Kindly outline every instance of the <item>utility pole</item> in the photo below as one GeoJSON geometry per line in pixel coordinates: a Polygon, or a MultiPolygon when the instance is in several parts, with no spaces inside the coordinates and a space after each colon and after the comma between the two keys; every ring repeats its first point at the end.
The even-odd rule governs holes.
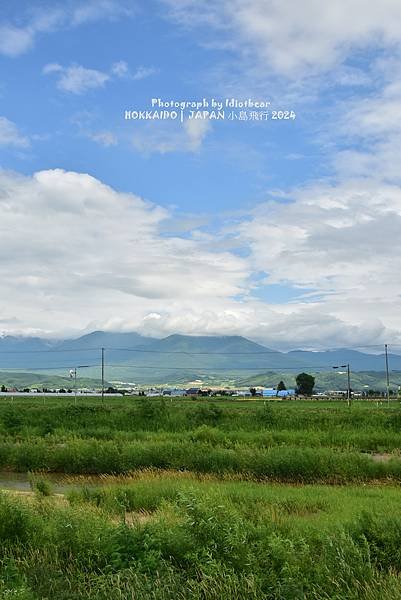
{"type": "Polygon", "coordinates": [[[347,370],[347,403],[348,407],[351,407],[351,391],[350,372],[350,366],[348,362],[347,364],[338,366],[334,366],[331,368],[335,369],[342,368],[346,368],[347,370]]]}
{"type": "Polygon", "coordinates": [[[385,344],[385,356],[386,376],[386,385],[387,403],[389,407],[390,402],[389,383],[389,374],[388,355],[388,346],[389,345],[385,344]]]}
{"type": "Polygon", "coordinates": [[[77,404],[77,367],[73,368],[75,369],[70,370],[70,377],[74,379],[74,403],[77,404]]]}
{"type": "Polygon", "coordinates": [[[104,347],[102,347],[101,350],[101,369],[102,387],[102,402],[104,402],[104,361],[104,347]]]}
{"type": "Polygon", "coordinates": [[[74,380],[74,392],[75,404],[77,404],[77,369],[82,368],[87,368],[91,365],[79,365],[70,370],[70,378],[73,378],[74,380]]]}
{"type": "Polygon", "coordinates": [[[350,366],[348,362],[347,367],[347,384],[348,382],[347,389],[347,398],[348,406],[351,407],[351,393],[350,374],[350,366]]]}

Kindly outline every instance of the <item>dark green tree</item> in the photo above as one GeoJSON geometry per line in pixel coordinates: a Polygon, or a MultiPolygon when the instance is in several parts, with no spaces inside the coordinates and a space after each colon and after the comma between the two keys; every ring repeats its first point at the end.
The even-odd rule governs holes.
{"type": "Polygon", "coordinates": [[[303,372],[296,376],[297,392],[302,395],[308,396],[312,395],[313,390],[315,382],[315,378],[311,375],[303,372]]]}
{"type": "Polygon", "coordinates": [[[285,383],[281,380],[278,384],[276,389],[278,390],[276,391],[283,391],[287,389],[285,383]]]}
{"type": "Polygon", "coordinates": [[[256,388],[252,387],[253,388],[249,388],[251,389],[249,390],[253,398],[256,394],[256,388]]]}

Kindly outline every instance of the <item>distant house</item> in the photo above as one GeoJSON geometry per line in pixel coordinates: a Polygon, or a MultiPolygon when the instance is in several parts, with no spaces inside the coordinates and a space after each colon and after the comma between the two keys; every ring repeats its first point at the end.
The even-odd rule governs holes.
{"type": "Polygon", "coordinates": [[[277,390],[273,388],[266,388],[262,390],[262,396],[265,397],[282,397],[280,398],[295,396],[295,389],[280,390],[280,391],[277,390]]]}
{"type": "Polygon", "coordinates": [[[187,396],[198,395],[200,391],[200,388],[196,387],[192,387],[192,388],[187,389],[185,393],[186,393],[187,396]]]}
{"type": "Polygon", "coordinates": [[[277,390],[273,388],[266,388],[262,390],[262,396],[265,397],[276,397],[277,395],[277,390]]]}
{"type": "Polygon", "coordinates": [[[184,391],[186,390],[175,388],[167,388],[169,389],[164,389],[162,393],[163,396],[177,397],[184,396],[186,392],[184,391]]]}
{"type": "Polygon", "coordinates": [[[285,390],[281,390],[277,392],[277,396],[280,397],[284,397],[295,396],[295,389],[289,389],[285,390]]]}

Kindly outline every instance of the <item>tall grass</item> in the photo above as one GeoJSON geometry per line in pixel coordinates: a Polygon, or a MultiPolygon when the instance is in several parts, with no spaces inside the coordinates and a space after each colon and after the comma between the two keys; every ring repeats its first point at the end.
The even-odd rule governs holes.
{"type": "Polygon", "coordinates": [[[388,482],[401,482],[401,411],[396,405],[389,408],[355,404],[350,411],[343,405],[210,401],[165,401],[161,399],[110,399],[103,405],[92,399],[80,401],[75,407],[69,400],[49,399],[45,404],[22,398],[12,403],[0,400],[0,469],[42,472],[31,477],[35,494],[24,499],[0,493],[0,597],[30,600],[92,598],[109,600],[127,598],[227,600],[247,598],[281,600],[395,600],[401,598],[401,490],[388,482]],[[112,485],[88,485],[69,493],[68,501],[52,494],[45,472],[80,474],[122,474],[112,485]],[[373,460],[369,452],[393,453],[373,460]],[[343,487],[304,484],[314,483],[349,484],[343,487]],[[289,487],[275,482],[289,482],[289,487]]]}
{"type": "Polygon", "coordinates": [[[0,468],[20,471],[41,470],[69,473],[125,473],[134,469],[152,467],[191,470],[201,473],[243,473],[245,477],[280,479],[284,481],[346,481],[391,478],[399,480],[401,471],[397,458],[401,444],[401,412],[398,407],[382,408],[355,406],[350,410],[343,405],[334,404],[328,407],[317,404],[274,404],[270,403],[232,404],[206,401],[166,402],[161,399],[142,398],[113,401],[102,405],[91,400],[75,405],[63,400],[48,405],[22,399],[11,405],[0,402],[0,468]],[[394,453],[391,461],[374,462],[362,453],[394,453]]]}
{"type": "Polygon", "coordinates": [[[260,509],[260,519],[247,517],[233,498],[194,488],[180,491],[175,498],[161,503],[150,517],[131,520],[128,524],[118,519],[110,518],[104,510],[87,505],[61,506],[50,500],[33,503],[0,495],[0,591],[2,596],[30,599],[118,598],[213,599],[250,598],[271,600],[336,599],[394,600],[401,597],[400,569],[401,517],[390,519],[386,516],[368,513],[331,529],[315,527],[297,528],[289,521],[277,522],[260,509]]]}
{"type": "Polygon", "coordinates": [[[274,446],[264,449],[240,444],[229,448],[201,441],[184,442],[170,441],[140,441],[121,444],[111,441],[87,440],[73,440],[59,444],[50,444],[47,440],[35,439],[15,443],[7,442],[0,442],[0,468],[14,470],[22,472],[42,470],[52,472],[85,474],[118,473],[126,473],[132,470],[153,467],[163,469],[189,470],[200,473],[224,474],[231,473],[241,473],[246,477],[298,482],[315,482],[322,481],[333,482],[362,481],[391,478],[395,480],[401,480],[401,461],[397,457],[387,461],[374,461],[370,456],[355,452],[338,451],[327,448],[306,448],[287,446],[274,446]]]}

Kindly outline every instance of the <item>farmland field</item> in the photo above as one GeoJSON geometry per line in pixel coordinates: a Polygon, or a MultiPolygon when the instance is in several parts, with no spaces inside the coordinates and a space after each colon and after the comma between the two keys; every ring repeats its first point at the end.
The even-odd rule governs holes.
{"type": "Polygon", "coordinates": [[[0,597],[27,599],[131,598],[212,599],[250,598],[273,599],[400,599],[401,593],[401,408],[397,402],[386,405],[357,401],[349,409],[344,402],[267,402],[256,400],[126,398],[81,398],[31,398],[0,399],[0,487],[0,528],[1,551],[0,597]],[[4,483],[13,479],[30,481],[32,491],[4,483]]]}

